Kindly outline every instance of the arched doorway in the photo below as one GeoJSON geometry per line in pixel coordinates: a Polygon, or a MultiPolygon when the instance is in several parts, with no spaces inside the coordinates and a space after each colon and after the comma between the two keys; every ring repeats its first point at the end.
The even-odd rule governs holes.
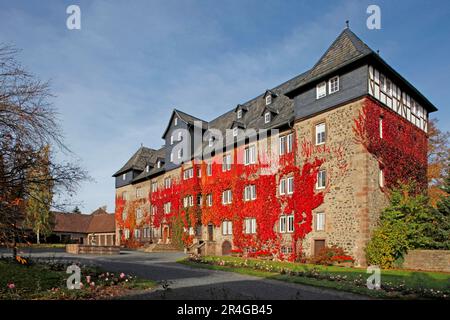
{"type": "Polygon", "coordinates": [[[227,240],[222,243],[222,255],[230,255],[232,247],[231,243],[227,240]]]}

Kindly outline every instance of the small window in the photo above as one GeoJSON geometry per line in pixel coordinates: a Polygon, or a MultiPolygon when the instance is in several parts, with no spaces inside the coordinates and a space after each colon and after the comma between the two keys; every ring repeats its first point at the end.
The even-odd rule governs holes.
{"type": "Polygon", "coordinates": [[[170,155],[170,161],[173,162],[173,152],[171,152],[170,155]]]}
{"type": "Polygon", "coordinates": [[[321,212],[316,214],[316,222],[315,220],[316,231],[324,231],[325,229],[325,213],[321,212]]]}
{"type": "Polygon", "coordinates": [[[201,168],[197,168],[197,177],[201,177],[201,168]]]}
{"type": "Polygon", "coordinates": [[[210,137],[208,141],[209,148],[210,146],[211,148],[214,144],[214,137],[210,137]]]}
{"type": "Polygon", "coordinates": [[[224,155],[223,157],[222,170],[223,172],[232,170],[231,169],[231,156],[229,153],[228,155],[224,155]]]}
{"type": "Polygon", "coordinates": [[[247,234],[255,234],[256,232],[256,219],[254,218],[246,218],[245,221],[245,227],[244,232],[247,234]]]}
{"type": "Polygon", "coordinates": [[[242,111],[240,108],[237,112],[237,119],[241,119],[242,117],[242,111]]]}
{"type": "Polygon", "coordinates": [[[382,140],[383,137],[383,117],[380,117],[379,120],[379,135],[382,140]]]}
{"type": "Polygon", "coordinates": [[[244,154],[244,163],[245,165],[254,164],[256,163],[256,147],[257,146],[253,145],[246,148],[245,147],[244,154]]]}
{"type": "Polygon", "coordinates": [[[339,77],[337,76],[332,78],[329,81],[329,93],[331,94],[336,92],[339,91],[339,77]]]}
{"type": "Polygon", "coordinates": [[[206,169],[207,173],[207,176],[212,176],[212,163],[208,163],[207,166],[207,171],[206,169]]]}
{"type": "Polygon", "coordinates": [[[152,192],[156,192],[157,190],[157,183],[155,182],[154,181],[151,185],[151,190],[152,192]]]}
{"type": "Polygon", "coordinates": [[[170,144],[173,145],[174,139],[173,135],[171,135],[170,138],[170,144]]]}
{"type": "Polygon", "coordinates": [[[282,215],[279,220],[279,232],[282,233],[286,233],[286,216],[284,215],[282,215]]]}
{"type": "Polygon", "coordinates": [[[136,188],[136,198],[141,198],[143,195],[143,191],[141,187],[137,187],[139,188],[136,188]]]}
{"type": "Polygon", "coordinates": [[[148,165],[146,165],[146,167],[145,171],[148,173],[150,170],[150,166],[148,165]]]}
{"type": "Polygon", "coordinates": [[[171,178],[165,178],[164,183],[165,189],[169,189],[171,186],[171,178]]]}
{"type": "Polygon", "coordinates": [[[233,137],[237,137],[238,135],[238,128],[236,127],[234,128],[233,129],[233,137]]]}
{"type": "Polygon", "coordinates": [[[222,222],[222,234],[225,235],[232,235],[232,222],[227,220],[222,222]]]}
{"type": "Polygon", "coordinates": [[[288,215],[287,218],[287,232],[290,233],[294,232],[294,215],[292,214],[293,215],[288,215]]]}
{"type": "Polygon", "coordinates": [[[324,170],[320,170],[317,175],[317,189],[324,189],[326,185],[326,171],[324,170]]]}
{"type": "Polygon", "coordinates": [[[227,204],[231,204],[232,202],[232,194],[231,190],[225,190],[222,194],[222,204],[227,205],[227,204]]]}
{"type": "Polygon", "coordinates": [[[256,199],[256,186],[254,185],[249,185],[244,188],[244,200],[247,201],[251,201],[256,199]]]}
{"type": "Polygon", "coordinates": [[[288,177],[287,180],[287,194],[293,194],[294,188],[294,178],[292,177],[288,177]]]}
{"type": "Polygon", "coordinates": [[[206,200],[208,208],[209,207],[211,207],[213,203],[213,199],[212,194],[207,194],[206,200]]]}
{"type": "Polygon", "coordinates": [[[318,99],[322,98],[326,96],[326,82],[322,82],[316,86],[316,98],[318,99]]]}
{"type": "Polygon", "coordinates": [[[123,193],[122,191],[122,200],[128,200],[128,194],[125,190],[123,193]]]}
{"type": "Polygon", "coordinates": [[[142,208],[137,208],[136,211],[136,216],[138,220],[142,219],[143,215],[143,211],[142,208]]]}
{"type": "Polygon", "coordinates": [[[174,124],[176,127],[178,123],[178,119],[176,116],[174,119],[174,124]]]}
{"type": "Polygon", "coordinates": [[[320,145],[325,143],[326,135],[326,128],[325,123],[320,123],[315,126],[315,133],[316,141],[316,145],[320,145]]]}
{"type": "Polygon", "coordinates": [[[126,178],[126,174],[125,172],[122,176],[122,180],[124,180],[125,182],[126,178]]]}
{"type": "Polygon", "coordinates": [[[285,195],[286,193],[286,179],[280,179],[279,190],[280,195],[285,195]]]}
{"type": "Polygon", "coordinates": [[[269,123],[271,120],[271,116],[270,112],[266,112],[264,116],[265,123],[269,123]]]}
{"type": "Polygon", "coordinates": [[[270,105],[272,102],[272,94],[271,96],[270,94],[266,96],[265,101],[266,105],[270,105]]]}
{"type": "Polygon", "coordinates": [[[384,172],[381,168],[379,171],[379,185],[382,189],[384,187],[385,181],[384,172]]]}
{"type": "Polygon", "coordinates": [[[161,162],[159,159],[157,163],[157,168],[161,168],[161,162]]]}

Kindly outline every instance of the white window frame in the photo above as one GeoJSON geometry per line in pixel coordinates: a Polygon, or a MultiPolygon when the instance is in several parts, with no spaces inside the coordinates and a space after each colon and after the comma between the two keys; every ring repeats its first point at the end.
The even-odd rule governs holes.
{"type": "Polygon", "coordinates": [[[286,137],[287,138],[286,143],[286,153],[288,153],[292,152],[293,146],[293,133],[289,133],[286,137]]]}
{"type": "Polygon", "coordinates": [[[320,99],[326,96],[327,94],[326,89],[327,85],[325,81],[321,83],[319,83],[316,87],[316,100],[320,99]]]}
{"type": "Polygon", "coordinates": [[[324,169],[320,170],[319,170],[317,174],[317,178],[316,189],[325,189],[326,185],[326,170],[324,169]],[[324,179],[323,177],[324,174],[324,179]]]}
{"type": "Polygon", "coordinates": [[[183,180],[187,180],[193,178],[193,169],[192,167],[188,169],[186,169],[183,173],[183,180]]]}
{"type": "Polygon", "coordinates": [[[209,137],[208,142],[209,147],[213,147],[214,143],[214,137],[209,137]]]}
{"type": "Polygon", "coordinates": [[[285,195],[287,190],[286,185],[286,180],[287,179],[284,178],[280,179],[279,186],[279,194],[281,195],[285,195]]]}
{"type": "Polygon", "coordinates": [[[286,222],[287,222],[286,215],[281,215],[279,219],[279,233],[286,233],[287,228],[285,227],[287,227],[286,222]]]}
{"type": "Polygon", "coordinates": [[[231,189],[228,189],[222,192],[222,204],[224,205],[228,205],[232,203],[232,194],[231,189]]]}
{"type": "Polygon", "coordinates": [[[385,185],[384,169],[383,171],[383,169],[379,169],[379,185],[382,189],[385,185]]]}
{"type": "Polygon", "coordinates": [[[122,176],[122,180],[125,181],[126,179],[126,174],[125,172],[122,176]]]}
{"type": "Polygon", "coordinates": [[[170,161],[173,162],[173,150],[170,154],[170,161]]]}
{"type": "Polygon", "coordinates": [[[264,122],[267,123],[265,124],[270,123],[271,119],[271,114],[270,112],[266,112],[264,115],[264,122]]]}
{"type": "Polygon", "coordinates": [[[207,176],[212,176],[212,163],[207,163],[207,167],[206,170],[207,176]]]}
{"type": "Polygon", "coordinates": [[[287,136],[285,135],[279,137],[279,154],[281,155],[285,155],[283,154],[287,153],[286,150],[286,142],[287,136]]]}
{"type": "Polygon", "coordinates": [[[156,192],[157,190],[157,182],[152,182],[151,186],[151,190],[152,192],[156,192]]]}
{"type": "Polygon", "coordinates": [[[232,133],[233,133],[233,137],[237,137],[238,135],[238,127],[234,127],[232,133]]]}
{"type": "Polygon", "coordinates": [[[141,198],[143,195],[143,188],[141,187],[137,187],[136,190],[136,198],[141,198]]]}
{"type": "Polygon", "coordinates": [[[171,179],[172,178],[168,177],[164,179],[164,183],[165,189],[167,189],[171,187],[171,179]]]}
{"type": "Polygon", "coordinates": [[[161,168],[161,162],[159,159],[157,162],[157,168],[161,168]]]}
{"type": "Polygon", "coordinates": [[[324,212],[319,212],[315,214],[315,230],[318,231],[325,231],[325,221],[326,217],[324,212]]]}
{"type": "Polygon", "coordinates": [[[287,177],[286,180],[286,194],[290,195],[294,193],[294,177],[287,177]]]}
{"type": "Polygon", "coordinates": [[[256,234],[256,218],[246,218],[244,219],[245,223],[244,233],[247,234],[256,234]]]}
{"type": "Polygon", "coordinates": [[[272,97],[270,94],[266,96],[265,99],[265,103],[266,105],[270,105],[272,102],[272,97]]]}
{"type": "Polygon", "coordinates": [[[222,172],[230,171],[231,169],[231,154],[224,154],[222,158],[223,161],[222,166],[222,172]]]}
{"type": "Polygon", "coordinates": [[[244,165],[256,164],[256,145],[250,145],[244,149],[244,165]]]}
{"type": "Polygon", "coordinates": [[[143,215],[143,209],[141,208],[137,208],[136,211],[136,217],[138,220],[142,219],[143,215]]]}
{"type": "Polygon", "coordinates": [[[178,119],[176,116],[174,119],[174,125],[177,126],[178,124],[178,119]]]}
{"type": "Polygon", "coordinates": [[[315,125],[315,143],[316,145],[320,145],[325,144],[326,140],[326,123],[324,122],[322,122],[315,125]]]}
{"type": "Polygon", "coordinates": [[[222,235],[226,236],[227,235],[231,235],[233,234],[232,227],[232,221],[228,220],[224,220],[222,223],[222,235]]]}
{"type": "Polygon", "coordinates": [[[208,208],[209,207],[211,207],[213,203],[213,199],[212,194],[207,194],[206,200],[208,208]]]}
{"type": "Polygon", "coordinates": [[[329,94],[331,94],[335,93],[339,91],[339,84],[340,86],[339,76],[336,76],[328,80],[329,91],[329,94]]]}
{"type": "Polygon", "coordinates": [[[164,212],[165,214],[169,214],[171,211],[171,202],[167,202],[165,203],[164,204],[164,212]]]}
{"type": "Polygon", "coordinates": [[[244,189],[244,200],[247,201],[251,201],[256,200],[256,185],[246,185],[244,189]]]}
{"type": "Polygon", "coordinates": [[[170,145],[173,145],[174,139],[173,135],[171,135],[170,138],[170,145]]]}
{"type": "Polygon", "coordinates": [[[238,109],[240,110],[237,110],[237,119],[241,119],[242,117],[242,109],[238,109]]]}
{"type": "Polygon", "coordinates": [[[293,233],[295,228],[294,221],[294,215],[292,214],[286,216],[286,232],[289,233],[293,233]]]}

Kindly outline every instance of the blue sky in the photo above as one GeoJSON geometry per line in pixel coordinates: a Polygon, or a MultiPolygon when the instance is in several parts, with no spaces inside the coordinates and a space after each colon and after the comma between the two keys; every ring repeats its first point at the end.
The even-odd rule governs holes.
{"type": "Polygon", "coordinates": [[[246,1],[206,1],[8,1],[0,0],[0,41],[15,45],[22,50],[18,59],[30,70],[43,79],[50,79],[55,97],[54,102],[63,126],[67,144],[96,181],[83,184],[74,200],[82,202],[82,211],[89,212],[103,205],[108,205],[108,211],[114,211],[114,180],[111,176],[142,144],[156,149],[162,145],[161,135],[166,125],[172,109],[176,107],[203,119],[209,120],[270,88],[310,68],[342,30],[348,18],[352,30],[374,50],[379,49],[381,56],[414,85],[441,110],[432,115],[440,119],[440,128],[450,130],[450,114],[447,95],[450,85],[450,2],[446,1],[246,1]],[[379,4],[382,15],[382,30],[368,30],[366,26],[367,8],[369,4],[379,4]],[[66,6],[77,3],[81,9],[81,30],[67,30],[66,25],[66,6]]]}

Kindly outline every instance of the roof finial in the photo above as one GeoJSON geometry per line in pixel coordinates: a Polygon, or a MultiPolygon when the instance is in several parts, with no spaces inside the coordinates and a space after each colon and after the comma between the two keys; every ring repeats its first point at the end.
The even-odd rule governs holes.
{"type": "Polygon", "coordinates": [[[346,22],[346,27],[348,30],[349,26],[349,20],[346,20],[345,24],[346,22]]]}
{"type": "Polygon", "coordinates": [[[379,49],[376,51],[378,55],[380,54],[380,50],[379,49]]]}

